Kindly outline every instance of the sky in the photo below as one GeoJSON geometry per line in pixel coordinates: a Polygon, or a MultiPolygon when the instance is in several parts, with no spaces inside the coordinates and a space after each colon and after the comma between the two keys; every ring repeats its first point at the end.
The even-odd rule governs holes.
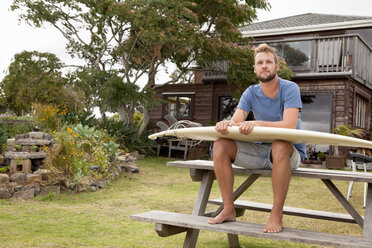
{"type": "MultiPolygon", "coordinates": [[[[0,48],[0,81],[6,74],[6,70],[15,54],[24,51],[31,51],[35,50],[41,52],[48,52],[56,54],[60,60],[69,65],[76,64],[76,60],[74,60],[67,54],[65,49],[66,41],[64,37],[56,30],[49,26],[42,28],[34,28],[25,23],[18,20],[18,12],[9,11],[9,8],[13,0],[0,0],[0,25],[1,29],[0,48]]],[[[296,15],[307,13],[331,14],[344,15],[372,16],[372,0],[313,0],[309,1],[301,0],[268,0],[272,7],[270,11],[258,11],[258,21],[263,21],[296,15]]],[[[167,79],[158,78],[158,83],[167,79]]]]}

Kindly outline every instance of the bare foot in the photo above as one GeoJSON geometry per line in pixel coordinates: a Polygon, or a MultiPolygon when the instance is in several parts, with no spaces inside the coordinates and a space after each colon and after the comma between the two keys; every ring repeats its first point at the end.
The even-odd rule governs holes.
{"type": "Polygon", "coordinates": [[[211,224],[219,224],[225,222],[231,222],[236,221],[236,213],[234,208],[232,211],[224,209],[223,209],[221,213],[219,214],[214,218],[208,220],[208,223],[211,224]]]}
{"type": "Polygon", "coordinates": [[[278,233],[282,231],[283,229],[283,225],[282,221],[283,213],[281,213],[283,212],[275,213],[272,211],[270,215],[269,221],[267,223],[264,227],[263,230],[263,232],[268,233],[278,233]]]}

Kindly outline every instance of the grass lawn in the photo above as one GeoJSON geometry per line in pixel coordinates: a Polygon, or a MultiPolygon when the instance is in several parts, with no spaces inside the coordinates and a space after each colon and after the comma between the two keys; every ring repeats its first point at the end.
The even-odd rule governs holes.
{"type": "MultiPolygon", "coordinates": [[[[103,190],[91,193],[68,194],[41,196],[29,201],[0,200],[0,247],[183,247],[184,233],[165,238],[158,237],[154,229],[154,224],[132,221],[129,215],[152,210],[159,210],[191,213],[199,184],[190,180],[188,169],[166,167],[167,158],[150,157],[139,161],[140,174],[126,174],[110,184],[103,190]]],[[[320,180],[294,177],[292,180],[286,203],[289,206],[339,212],[345,212],[342,207],[320,180]]],[[[342,234],[361,236],[362,231],[357,225],[285,216],[284,221],[285,226],[342,234]]],[[[272,203],[271,182],[271,177],[261,177],[240,199],[272,203]]],[[[314,245],[308,245],[253,238],[240,236],[240,244],[247,248],[264,248],[319,247],[314,245]]],[[[211,248],[228,247],[226,234],[201,231],[198,242],[197,247],[207,247],[211,248]]],[[[354,183],[352,203],[360,213],[364,215],[363,204],[363,183],[354,183]]],[[[268,213],[248,211],[241,219],[264,224],[268,218],[268,213]]],[[[333,181],[341,190],[346,195],[349,182],[333,181]]],[[[220,197],[216,182],[210,196],[214,198],[220,197]]],[[[247,176],[237,176],[235,186],[244,180],[247,176]]]]}

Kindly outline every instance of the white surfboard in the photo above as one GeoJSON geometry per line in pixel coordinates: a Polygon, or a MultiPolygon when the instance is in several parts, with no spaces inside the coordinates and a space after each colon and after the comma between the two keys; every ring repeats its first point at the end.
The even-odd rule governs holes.
{"type": "Polygon", "coordinates": [[[366,140],[345,136],[334,134],[312,131],[282,128],[264,127],[255,127],[249,135],[244,135],[239,132],[239,127],[233,126],[228,128],[228,134],[224,135],[216,131],[214,126],[209,126],[207,127],[197,127],[173,129],[156,133],[149,136],[149,139],[153,140],[157,138],[175,137],[179,139],[188,139],[210,141],[214,141],[220,138],[224,138],[248,142],[258,142],[271,143],[276,140],[283,140],[295,144],[311,144],[326,145],[343,146],[364,148],[368,148],[372,149],[372,142],[366,140]]]}

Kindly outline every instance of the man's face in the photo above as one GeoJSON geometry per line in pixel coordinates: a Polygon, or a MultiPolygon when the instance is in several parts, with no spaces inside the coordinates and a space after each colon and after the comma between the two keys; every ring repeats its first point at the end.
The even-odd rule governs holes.
{"type": "Polygon", "coordinates": [[[271,53],[265,52],[261,52],[263,53],[258,53],[255,58],[254,72],[259,80],[259,81],[264,83],[273,80],[276,76],[277,72],[279,68],[279,64],[276,64],[274,55],[271,53]]]}

